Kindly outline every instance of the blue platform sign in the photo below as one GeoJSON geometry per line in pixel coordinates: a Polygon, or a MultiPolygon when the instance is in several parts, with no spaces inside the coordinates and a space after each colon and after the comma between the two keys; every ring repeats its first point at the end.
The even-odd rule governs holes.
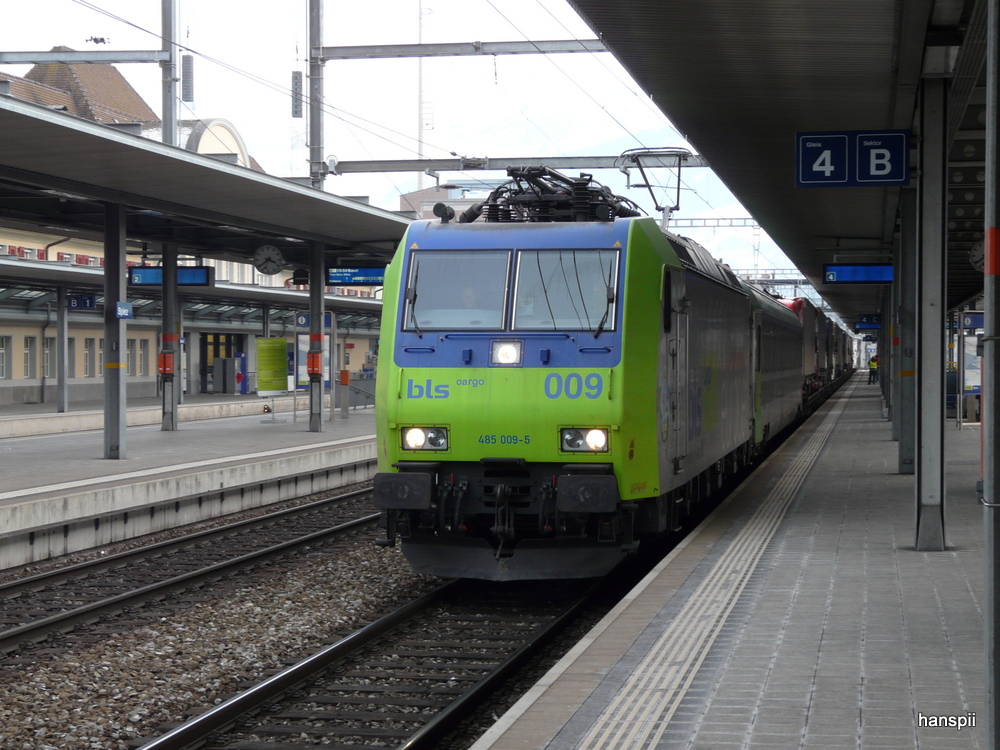
{"type": "Polygon", "coordinates": [[[865,263],[855,264],[824,264],[823,284],[856,284],[860,283],[875,284],[891,284],[893,280],[893,266],[889,264],[865,263]]]}
{"type": "Polygon", "coordinates": [[[96,310],[97,306],[96,299],[96,295],[90,294],[76,295],[68,296],[67,301],[67,308],[71,310],[96,310]]]}
{"type": "Polygon", "coordinates": [[[843,186],[879,186],[908,184],[910,172],[909,131],[901,130],[878,131],[806,132],[796,133],[796,187],[843,186]]]}
{"type": "Polygon", "coordinates": [[[327,285],[333,286],[338,285],[369,285],[380,286],[384,284],[385,269],[381,267],[362,268],[330,267],[327,271],[327,285]]]}
{"type": "Polygon", "coordinates": [[[880,314],[874,313],[860,313],[856,325],[856,330],[876,330],[881,328],[880,314]]]}
{"type": "Polygon", "coordinates": [[[962,314],[962,323],[961,327],[964,329],[971,329],[976,330],[984,328],[984,312],[968,312],[962,314]]]}
{"type": "Polygon", "coordinates": [[[133,307],[132,303],[120,301],[116,303],[116,319],[133,319],[133,307]]]}
{"type": "MultiPolygon", "coordinates": [[[[215,277],[214,272],[214,267],[206,266],[177,266],[177,285],[182,286],[214,286],[215,277]]],[[[163,268],[158,266],[136,266],[129,269],[128,284],[135,286],[163,286],[163,268]]]]}
{"type": "MultiPolygon", "coordinates": [[[[296,327],[309,327],[311,320],[311,313],[296,313],[295,320],[296,327]]],[[[330,328],[332,324],[332,320],[331,313],[328,312],[324,314],[324,322],[323,324],[324,328],[330,328]]]]}

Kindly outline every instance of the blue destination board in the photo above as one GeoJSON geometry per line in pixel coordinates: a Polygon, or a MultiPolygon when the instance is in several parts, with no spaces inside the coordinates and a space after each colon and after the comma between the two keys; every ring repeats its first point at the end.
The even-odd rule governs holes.
{"type": "MultiPolygon", "coordinates": [[[[214,268],[209,266],[177,266],[177,285],[182,286],[214,286],[214,268]]],[[[137,266],[129,269],[129,284],[135,286],[163,286],[163,268],[152,266],[137,266]]]]}
{"type": "Polygon", "coordinates": [[[382,267],[362,268],[330,267],[327,272],[327,285],[331,286],[342,285],[371,285],[380,286],[384,284],[385,269],[382,267]]]}
{"type": "Polygon", "coordinates": [[[878,131],[802,132],[796,134],[796,187],[907,185],[910,177],[910,132],[903,130],[878,131]]]}
{"type": "Polygon", "coordinates": [[[891,264],[861,263],[857,264],[824,264],[823,284],[856,284],[860,283],[875,284],[891,284],[893,280],[893,268],[891,264]]]}

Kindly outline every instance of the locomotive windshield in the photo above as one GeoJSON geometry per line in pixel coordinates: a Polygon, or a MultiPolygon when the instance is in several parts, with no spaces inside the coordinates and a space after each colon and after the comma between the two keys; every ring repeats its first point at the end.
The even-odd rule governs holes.
{"type": "Polygon", "coordinates": [[[598,334],[602,331],[614,329],[614,309],[618,255],[615,251],[593,250],[525,250],[518,253],[517,284],[515,294],[513,330],[588,330],[598,334]]]}
{"type": "Polygon", "coordinates": [[[504,314],[510,256],[510,251],[445,251],[420,250],[412,252],[409,277],[405,293],[406,307],[404,313],[403,330],[419,333],[425,330],[502,330],[504,326],[504,314]]]}

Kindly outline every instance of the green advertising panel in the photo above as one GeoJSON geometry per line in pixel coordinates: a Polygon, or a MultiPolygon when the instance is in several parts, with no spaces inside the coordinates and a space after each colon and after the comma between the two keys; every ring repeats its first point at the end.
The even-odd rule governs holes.
{"type": "Polygon", "coordinates": [[[267,396],[288,393],[287,341],[283,338],[258,338],[256,342],[257,348],[257,393],[261,396],[267,396]]]}

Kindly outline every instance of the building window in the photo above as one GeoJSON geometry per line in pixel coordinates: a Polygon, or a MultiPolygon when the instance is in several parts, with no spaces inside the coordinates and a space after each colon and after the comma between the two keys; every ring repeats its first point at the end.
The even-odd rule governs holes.
{"type": "Polygon", "coordinates": [[[71,337],[67,341],[67,378],[75,378],[77,375],[77,371],[76,352],[75,347],[76,339],[71,337]]]}
{"type": "Polygon", "coordinates": [[[139,376],[149,376],[149,339],[141,339],[139,342],[139,376]]]}
{"type": "Polygon", "coordinates": [[[99,376],[103,376],[105,367],[104,348],[105,340],[101,338],[98,345],[98,354],[97,367],[99,376]]]}
{"type": "Polygon", "coordinates": [[[37,372],[37,337],[33,336],[24,336],[24,379],[34,379],[38,377],[37,372]]]}
{"type": "Polygon", "coordinates": [[[48,378],[54,377],[55,366],[56,362],[56,339],[53,337],[45,337],[43,345],[43,377],[48,378]]]}
{"type": "Polygon", "coordinates": [[[9,355],[11,347],[11,338],[8,336],[0,336],[0,379],[7,379],[11,377],[9,355]]]}
{"type": "Polygon", "coordinates": [[[96,359],[97,355],[96,348],[96,338],[85,338],[84,350],[84,373],[85,377],[92,378],[96,376],[96,359]]]}
{"type": "Polygon", "coordinates": [[[136,365],[137,354],[136,339],[127,339],[126,356],[126,362],[127,366],[126,373],[127,376],[134,376],[137,370],[136,365]]]}

